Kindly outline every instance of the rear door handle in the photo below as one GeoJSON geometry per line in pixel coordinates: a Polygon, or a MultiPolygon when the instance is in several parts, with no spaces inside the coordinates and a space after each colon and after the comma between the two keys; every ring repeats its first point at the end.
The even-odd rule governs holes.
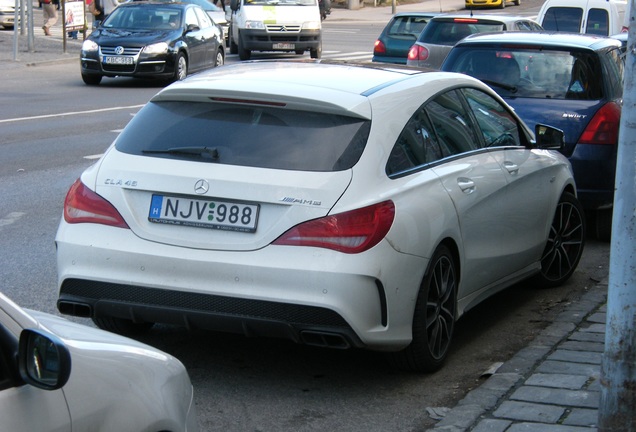
{"type": "Polygon", "coordinates": [[[467,194],[472,194],[475,190],[475,183],[471,179],[463,177],[461,177],[457,179],[457,181],[458,185],[463,192],[467,194]]]}
{"type": "Polygon", "coordinates": [[[504,161],[504,166],[507,171],[512,175],[514,175],[518,174],[519,169],[518,165],[512,162],[508,161],[504,161]]]}

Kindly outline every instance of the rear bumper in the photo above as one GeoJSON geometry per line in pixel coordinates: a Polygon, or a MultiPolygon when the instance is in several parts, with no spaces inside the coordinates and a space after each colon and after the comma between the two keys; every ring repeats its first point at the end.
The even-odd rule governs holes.
{"type": "Polygon", "coordinates": [[[62,220],[56,239],[60,290],[58,306],[61,313],[89,317],[111,316],[141,322],[160,322],[255,336],[282,337],[301,343],[338,347],[362,347],[378,350],[398,350],[410,344],[414,304],[427,260],[398,253],[385,241],[363,254],[351,255],[309,247],[269,246],[260,250],[240,252],[212,251],[175,247],[141,240],[129,230],[89,224],[68,225],[62,220]]]}
{"type": "Polygon", "coordinates": [[[581,203],[586,210],[593,210],[609,208],[613,205],[615,186],[616,164],[616,147],[609,145],[600,145],[578,144],[575,149],[574,153],[569,157],[572,167],[577,188],[578,197],[581,203]]]}

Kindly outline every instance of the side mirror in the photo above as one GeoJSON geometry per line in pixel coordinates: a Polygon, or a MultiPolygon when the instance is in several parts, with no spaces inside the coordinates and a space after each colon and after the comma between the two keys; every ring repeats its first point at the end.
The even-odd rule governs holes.
{"type": "Polygon", "coordinates": [[[538,148],[545,149],[562,150],[564,146],[565,142],[564,132],[561,130],[547,125],[541,124],[537,124],[535,127],[535,134],[536,144],[538,148]]]}
{"type": "Polygon", "coordinates": [[[233,11],[237,11],[240,7],[240,0],[231,0],[230,3],[230,9],[233,11]]]}
{"type": "Polygon", "coordinates": [[[71,359],[69,350],[60,339],[52,335],[37,329],[26,329],[21,332],[18,351],[18,361],[20,376],[26,383],[38,388],[46,390],[55,390],[64,386],[70,377],[71,367],[71,359]]]}
{"type": "Polygon", "coordinates": [[[200,27],[198,25],[194,24],[189,24],[186,29],[186,33],[200,30],[200,27]]]}

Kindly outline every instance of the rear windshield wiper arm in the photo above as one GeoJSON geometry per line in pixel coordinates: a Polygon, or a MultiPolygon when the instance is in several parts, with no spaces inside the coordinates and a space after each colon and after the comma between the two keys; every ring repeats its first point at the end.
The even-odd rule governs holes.
{"type": "Polygon", "coordinates": [[[210,157],[214,160],[218,160],[219,156],[218,151],[216,147],[198,146],[192,147],[176,147],[160,150],[142,150],[142,153],[147,154],[164,154],[187,155],[195,155],[202,156],[206,155],[210,157]]]}

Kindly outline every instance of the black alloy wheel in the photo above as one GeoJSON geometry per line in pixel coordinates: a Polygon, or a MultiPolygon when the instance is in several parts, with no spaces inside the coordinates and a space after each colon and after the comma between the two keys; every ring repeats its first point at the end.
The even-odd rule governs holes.
{"type": "Polygon", "coordinates": [[[572,275],[578,264],[584,248],[586,228],[584,210],[576,197],[566,191],[562,196],[557,206],[548,237],[546,246],[542,255],[540,277],[542,285],[548,287],[553,287],[561,285],[572,275]]]}
{"type": "Polygon", "coordinates": [[[441,368],[447,356],[453,335],[457,308],[456,301],[458,281],[455,260],[451,252],[447,246],[441,244],[437,249],[432,258],[421,285],[416,304],[413,321],[413,339],[410,345],[403,350],[389,355],[390,362],[400,369],[418,372],[433,372],[441,368]]]}

